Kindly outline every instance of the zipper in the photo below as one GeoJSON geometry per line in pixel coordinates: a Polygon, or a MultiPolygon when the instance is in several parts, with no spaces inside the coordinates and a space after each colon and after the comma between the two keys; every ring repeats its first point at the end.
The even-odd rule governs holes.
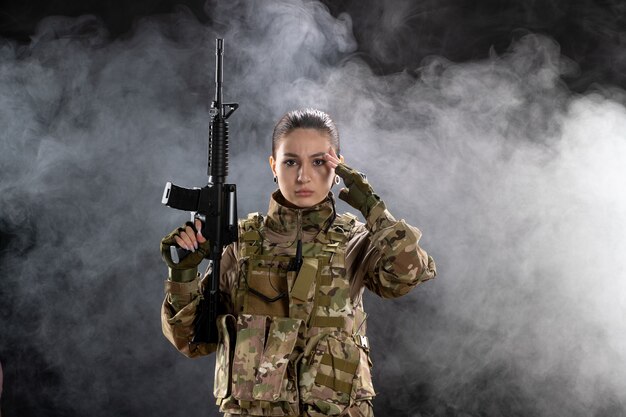
{"type": "Polygon", "coordinates": [[[297,213],[297,237],[296,235],[297,240],[296,249],[295,260],[295,264],[296,274],[298,274],[300,270],[301,266],[303,262],[302,257],[302,210],[298,210],[297,213]]]}
{"type": "Polygon", "coordinates": [[[297,209],[297,230],[296,241],[301,240],[302,236],[301,237],[302,231],[302,211],[301,209],[297,209]]]}

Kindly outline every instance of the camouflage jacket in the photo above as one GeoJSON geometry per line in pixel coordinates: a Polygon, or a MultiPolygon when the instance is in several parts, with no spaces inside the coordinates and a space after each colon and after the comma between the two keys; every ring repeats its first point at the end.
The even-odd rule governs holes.
{"type": "Polygon", "coordinates": [[[166,281],[166,295],[162,308],[162,325],[164,334],[180,352],[191,358],[216,351],[216,363],[214,393],[221,411],[232,414],[291,416],[302,415],[339,415],[375,396],[370,374],[369,346],[367,341],[363,297],[364,287],[385,298],[399,297],[420,283],[434,277],[436,273],[434,261],[418,244],[422,232],[402,220],[398,221],[380,204],[373,207],[365,225],[349,214],[336,215],[332,194],[323,202],[313,208],[293,209],[286,206],[279,191],[273,194],[267,217],[254,213],[239,222],[239,240],[225,249],[222,258],[220,284],[222,301],[228,313],[217,318],[220,340],[217,345],[192,344],[193,320],[203,283],[199,276],[193,281],[185,283],[166,281]],[[298,272],[292,267],[298,240],[302,241],[303,262],[298,272]]]}

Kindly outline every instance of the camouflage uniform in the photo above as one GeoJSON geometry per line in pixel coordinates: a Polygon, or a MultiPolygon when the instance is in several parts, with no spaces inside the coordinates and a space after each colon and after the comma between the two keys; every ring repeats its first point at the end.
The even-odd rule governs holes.
{"type": "Polygon", "coordinates": [[[371,401],[375,395],[370,374],[371,365],[362,298],[365,287],[382,297],[391,298],[403,295],[416,285],[435,276],[435,263],[418,244],[422,232],[402,221],[396,221],[381,203],[371,208],[365,225],[349,214],[336,215],[332,194],[323,202],[312,208],[296,209],[287,207],[279,190],[273,194],[267,216],[252,214],[240,222],[239,240],[225,249],[222,257],[220,284],[222,301],[229,314],[218,316],[220,339],[218,345],[190,344],[193,333],[192,323],[202,284],[199,276],[191,282],[166,282],[166,297],[162,307],[162,325],[165,336],[184,354],[190,357],[216,352],[214,394],[221,411],[229,415],[298,416],[373,416],[371,401]],[[302,242],[303,262],[299,272],[289,271],[299,238],[302,242]]]}

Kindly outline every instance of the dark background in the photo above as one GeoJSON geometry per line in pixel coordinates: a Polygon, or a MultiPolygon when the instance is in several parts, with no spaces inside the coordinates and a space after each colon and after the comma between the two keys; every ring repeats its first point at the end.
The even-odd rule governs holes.
{"type": "MultiPolygon", "coordinates": [[[[433,59],[472,76],[471,63],[483,68],[507,54],[519,40],[530,67],[548,67],[557,56],[566,68],[550,86],[538,91],[522,69],[513,85],[530,85],[521,117],[507,115],[513,134],[501,134],[513,144],[491,154],[483,148],[474,155],[465,140],[447,141],[445,135],[422,138],[425,148],[445,156],[419,163],[446,178],[423,188],[424,176],[410,195],[385,191],[403,216],[413,222],[420,211],[419,225],[441,267],[439,279],[401,300],[386,303],[368,295],[376,387],[380,394],[374,403],[379,416],[625,416],[626,400],[617,381],[624,381],[623,339],[621,281],[623,269],[605,269],[582,284],[550,262],[552,251],[542,268],[520,267],[516,245],[501,263],[483,262],[492,250],[509,244],[511,236],[533,239],[533,230],[544,230],[591,247],[618,250],[623,223],[594,220],[587,230],[600,230],[613,244],[569,232],[570,218],[584,223],[587,213],[545,197],[557,189],[578,189],[575,181],[555,175],[561,187],[536,188],[512,209],[505,203],[496,228],[488,222],[467,226],[471,218],[480,218],[503,191],[498,185],[519,185],[503,167],[519,165],[510,156],[532,144],[538,170],[527,175],[538,181],[551,171],[549,157],[560,152],[548,138],[555,130],[552,123],[565,113],[572,124],[578,119],[576,111],[558,113],[578,98],[598,93],[615,101],[603,108],[591,98],[590,115],[598,108],[599,118],[570,128],[595,134],[605,111],[613,109],[615,119],[622,120],[626,77],[626,2],[614,1],[462,1],[458,0],[323,1],[332,16],[350,15],[356,47],[340,57],[322,55],[320,62],[360,58],[372,73],[361,76],[376,83],[373,101],[389,111],[374,125],[401,132],[404,114],[392,102],[424,75],[423,67],[433,59]],[[561,50],[533,56],[534,48],[543,52],[547,39],[552,39],[561,50]],[[587,299],[604,300],[605,292],[617,298],[577,310],[587,299]],[[615,287],[586,284],[613,276],[615,287]],[[508,317],[512,292],[518,302],[515,318],[508,317]],[[618,311],[611,321],[604,322],[598,311],[618,311]],[[529,34],[545,36],[544,41],[523,43],[529,34]],[[537,122],[524,127],[525,117],[538,113],[537,122]],[[529,209],[527,201],[546,201],[539,209],[529,209]],[[544,346],[543,333],[549,333],[554,349],[544,346]],[[537,214],[547,214],[554,221],[540,224],[537,214]],[[572,294],[558,298],[571,281],[572,294]],[[414,332],[403,331],[415,321],[420,323],[414,332]],[[387,318],[404,319],[399,325],[389,325],[387,318]],[[507,355],[527,342],[531,348],[507,355]],[[486,298],[491,311],[480,316],[486,298]],[[516,143],[518,130],[528,133],[516,143]],[[503,278],[509,290],[494,282],[503,278]],[[490,177],[480,172],[494,167],[490,177]],[[503,297],[487,297],[502,291],[503,297]],[[571,371],[582,363],[580,373],[571,371]]],[[[155,249],[160,236],[180,219],[142,197],[159,194],[164,178],[177,175],[177,166],[157,154],[143,155],[144,142],[117,141],[83,157],[81,142],[68,139],[68,146],[44,148],[61,157],[39,161],[48,135],[91,131],[102,111],[90,111],[89,101],[80,102],[86,112],[67,113],[73,95],[81,97],[82,86],[98,83],[75,69],[111,45],[123,45],[114,51],[143,50],[134,39],[153,39],[136,35],[142,18],[163,23],[156,31],[184,45],[198,30],[174,25],[168,16],[183,11],[195,17],[202,28],[222,27],[230,11],[226,6],[213,16],[217,2],[84,1],[3,2],[0,8],[0,46],[12,45],[17,70],[7,70],[15,90],[28,92],[28,100],[46,103],[46,71],[36,72],[42,83],[27,81],[34,62],[49,68],[66,68],[77,80],[63,85],[59,103],[24,115],[25,120],[36,120],[33,148],[9,137],[2,145],[15,162],[3,161],[0,257],[0,360],[5,374],[1,405],[3,416],[152,415],[217,415],[211,399],[212,358],[190,361],[176,355],[157,332],[162,267],[155,249]],[[93,15],[82,24],[50,24],[38,35],[38,26],[44,17],[93,15]],[[65,62],[45,47],[52,44],[76,61],[65,62]],[[116,199],[101,199],[90,187],[105,189],[116,199]],[[145,192],[133,202],[125,187],[145,192]],[[148,269],[151,275],[136,279],[140,269],[148,269]],[[80,46],[65,39],[86,39],[80,46]],[[67,130],[57,120],[72,122],[67,130]],[[143,218],[149,226],[135,227],[143,218]]],[[[454,120],[457,109],[471,120],[501,116],[487,104],[476,113],[470,104],[481,97],[439,96],[420,84],[424,100],[454,111],[436,115],[425,112],[415,119],[418,126],[433,120],[454,120]]],[[[264,89],[250,92],[259,114],[242,113],[234,131],[267,132],[277,114],[262,109],[264,89]]],[[[179,96],[172,125],[190,121],[188,132],[204,130],[204,118],[187,109],[206,105],[203,93],[179,96]]],[[[118,135],[150,129],[160,117],[136,112],[130,121],[117,112],[105,126],[118,135]]],[[[187,82],[153,94],[151,101],[177,96],[173,88],[198,90],[209,82],[192,71],[182,76],[187,82]]],[[[590,171],[619,178],[619,171],[601,171],[622,153],[596,155],[590,171]]],[[[598,219],[621,213],[623,194],[611,193],[598,219]]],[[[369,167],[375,183],[392,185],[396,178],[380,168],[369,167]]],[[[397,162],[398,169],[413,170],[419,149],[409,148],[407,159],[397,162]]],[[[243,200],[241,212],[263,210],[266,201],[243,200]]],[[[245,163],[256,148],[235,145],[234,153],[245,163]]],[[[369,154],[352,145],[361,163],[383,151],[373,145],[369,154]]],[[[250,172],[236,173],[245,194],[251,195],[250,172]]],[[[119,82],[121,95],[132,101],[137,87],[119,82]]],[[[599,182],[581,182],[579,196],[596,189],[599,182]]],[[[23,104],[7,100],[0,105],[6,115],[23,104]]],[[[210,50],[199,53],[207,71],[212,67],[210,50]]],[[[475,133],[467,123],[468,137],[480,137],[497,123],[475,133]]],[[[337,113],[346,126],[359,127],[348,116],[337,113]]],[[[182,160],[186,151],[170,150],[172,160],[182,160]]],[[[589,161],[574,158],[572,173],[589,161]]],[[[233,72],[244,73],[245,59],[233,72]]],[[[557,260],[563,248],[552,245],[557,260]]],[[[556,159],[569,168],[569,159],[556,159]]],[[[544,249],[529,254],[542,256],[544,249]]]]}
{"type": "MultiPolygon", "coordinates": [[[[618,0],[595,1],[591,0],[498,1],[440,0],[419,1],[393,0],[388,2],[343,0],[339,1],[322,1],[334,16],[346,11],[352,18],[355,37],[358,43],[358,51],[377,73],[390,73],[414,68],[428,55],[442,56],[454,61],[464,61],[485,58],[492,47],[498,52],[504,52],[515,38],[529,32],[547,35],[557,41],[564,55],[574,60],[580,67],[580,73],[565,79],[573,91],[584,91],[595,81],[624,87],[626,80],[626,60],[624,56],[626,16],[626,4],[618,0]],[[388,29],[380,20],[383,9],[401,8],[403,17],[388,29]]],[[[44,17],[53,15],[76,16],[87,14],[98,16],[108,30],[111,38],[128,35],[138,17],[171,12],[178,4],[189,8],[201,22],[211,24],[211,15],[205,12],[205,1],[135,1],[131,2],[86,0],[82,1],[16,2],[4,1],[1,9],[0,32],[3,37],[28,43],[38,22],[44,17]]]]}

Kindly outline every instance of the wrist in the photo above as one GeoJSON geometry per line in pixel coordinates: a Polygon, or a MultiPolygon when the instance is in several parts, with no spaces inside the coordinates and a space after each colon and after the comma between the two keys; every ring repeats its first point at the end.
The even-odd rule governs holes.
{"type": "Polygon", "coordinates": [[[366,219],[371,216],[373,209],[382,203],[383,207],[385,205],[377,194],[371,192],[365,196],[364,202],[360,211],[366,219]]]}
{"type": "Polygon", "coordinates": [[[175,269],[168,267],[169,274],[168,275],[168,280],[175,282],[190,282],[196,279],[198,272],[198,267],[187,269],[175,269]]]}
{"type": "Polygon", "coordinates": [[[385,204],[382,200],[378,200],[378,202],[370,208],[368,215],[366,217],[366,226],[372,233],[376,233],[377,231],[393,225],[396,220],[387,209],[385,204]]]}
{"type": "MultiPolygon", "coordinates": [[[[165,282],[165,286],[166,300],[174,310],[175,313],[177,313],[199,296],[200,292],[199,279],[197,278],[187,282],[182,282],[172,281],[171,275],[165,282]]],[[[182,271],[183,270],[179,270],[175,273],[182,271]]],[[[189,269],[184,271],[190,271],[189,269]]]]}

